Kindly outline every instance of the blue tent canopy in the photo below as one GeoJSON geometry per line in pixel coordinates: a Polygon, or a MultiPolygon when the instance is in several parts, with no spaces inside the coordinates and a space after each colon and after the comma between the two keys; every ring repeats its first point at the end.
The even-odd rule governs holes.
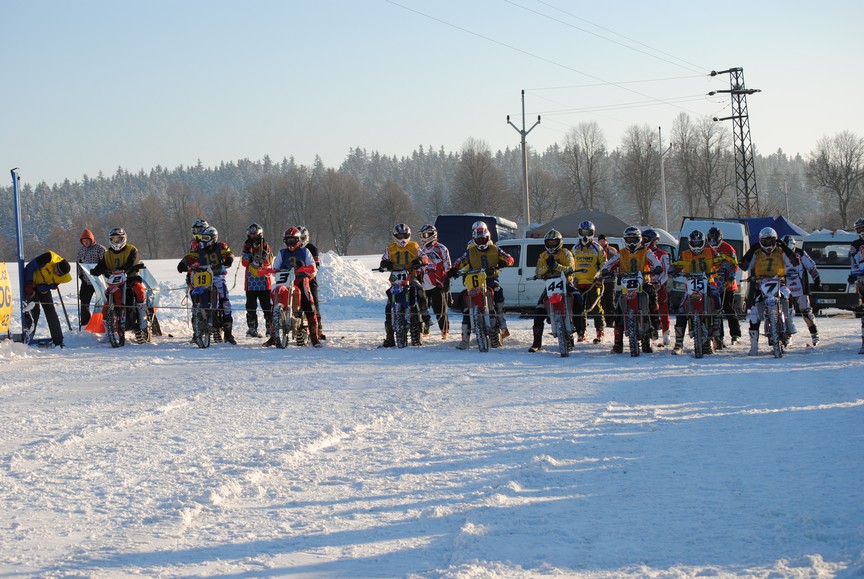
{"type": "Polygon", "coordinates": [[[770,227],[774,229],[780,238],[786,235],[792,235],[798,237],[803,237],[809,233],[782,216],[778,216],[775,218],[770,217],[742,218],[740,221],[747,224],[749,230],[750,244],[754,245],[758,244],[759,238],[759,232],[766,227],[770,227]]]}

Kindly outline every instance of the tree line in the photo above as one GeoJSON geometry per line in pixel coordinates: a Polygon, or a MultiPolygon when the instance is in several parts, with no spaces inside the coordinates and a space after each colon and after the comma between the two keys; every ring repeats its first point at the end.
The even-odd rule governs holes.
{"type": "MultiPolygon", "coordinates": [[[[326,167],[318,157],[311,165],[297,164],[293,158],[229,161],[216,166],[158,167],[133,174],[120,167],[111,175],[53,184],[21,185],[26,259],[49,247],[72,259],[77,254],[79,234],[88,227],[104,245],[109,228],[122,226],[145,259],[180,257],[189,247],[191,222],[204,217],[220,231],[220,239],[239,251],[249,223],[259,223],[273,246],[281,246],[282,231],[291,225],[305,225],[317,247],[344,255],[381,252],[395,223],[406,222],[415,230],[441,213],[485,212],[523,223],[522,155],[518,147],[493,153],[483,140],[469,137],[458,152],[421,146],[409,156],[397,157],[352,147],[339,168],[326,167]]],[[[682,114],[674,120],[668,143],[661,143],[657,129],[644,125],[629,126],[617,147],[611,149],[598,123],[586,122],[568,130],[563,141],[542,151],[529,150],[529,192],[532,222],[542,223],[582,208],[605,211],[630,222],[662,227],[668,215],[669,230],[677,230],[683,216],[730,217],[737,211],[734,154],[728,125],[682,114]]],[[[864,212],[864,138],[847,132],[820,139],[806,158],[787,156],[782,150],[766,155],[754,152],[760,215],[782,215],[808,230],[819,227],[846,228],[864,212]]],[[[12,185],[0,189],[0,261],[14,261],[16,252],[12,185]]]]}

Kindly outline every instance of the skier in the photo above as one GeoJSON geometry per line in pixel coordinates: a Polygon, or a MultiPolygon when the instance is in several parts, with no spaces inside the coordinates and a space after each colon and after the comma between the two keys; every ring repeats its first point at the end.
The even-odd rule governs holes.
{"type": "Polygon", "coordinates": [[[257,307],[259,303],[264,315],[265,327],[269,327],[271,312],[270,290],[272,283],[271,276],[266,273],[261,273],[262,268],[265,272],[270,268],[274,258],[272,249],[264,238],[264,230],[258,223],[252,223],[247,229],[247,238],[243,246],[241,257],[242,264],[246,269],[244,280],[244,288],[246,295],[246,307],[247,337],[261,337],[258,327],[257,307]]]}

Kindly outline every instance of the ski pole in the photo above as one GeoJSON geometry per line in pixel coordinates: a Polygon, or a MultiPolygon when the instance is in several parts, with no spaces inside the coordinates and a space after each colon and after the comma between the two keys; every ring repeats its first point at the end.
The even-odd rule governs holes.
{"type": "Polygon", "coordinates": [[[57,292],[67,323],[69,331],[73,331],[68,313],[65,306],[59,286],[55,288],[57,292]]]}

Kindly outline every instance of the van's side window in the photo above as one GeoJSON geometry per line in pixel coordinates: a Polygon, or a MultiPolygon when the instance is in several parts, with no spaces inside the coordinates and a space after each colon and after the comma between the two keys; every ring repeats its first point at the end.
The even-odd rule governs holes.
{"type": "Polygon", "coordinates": [[[526,262],[525,260],[526,267],[532,268],[536,267],[540,254],[545,250],[545,246],[541,243],[542,244],[532,244],[527,246],[526,251],[526,262]]]}

